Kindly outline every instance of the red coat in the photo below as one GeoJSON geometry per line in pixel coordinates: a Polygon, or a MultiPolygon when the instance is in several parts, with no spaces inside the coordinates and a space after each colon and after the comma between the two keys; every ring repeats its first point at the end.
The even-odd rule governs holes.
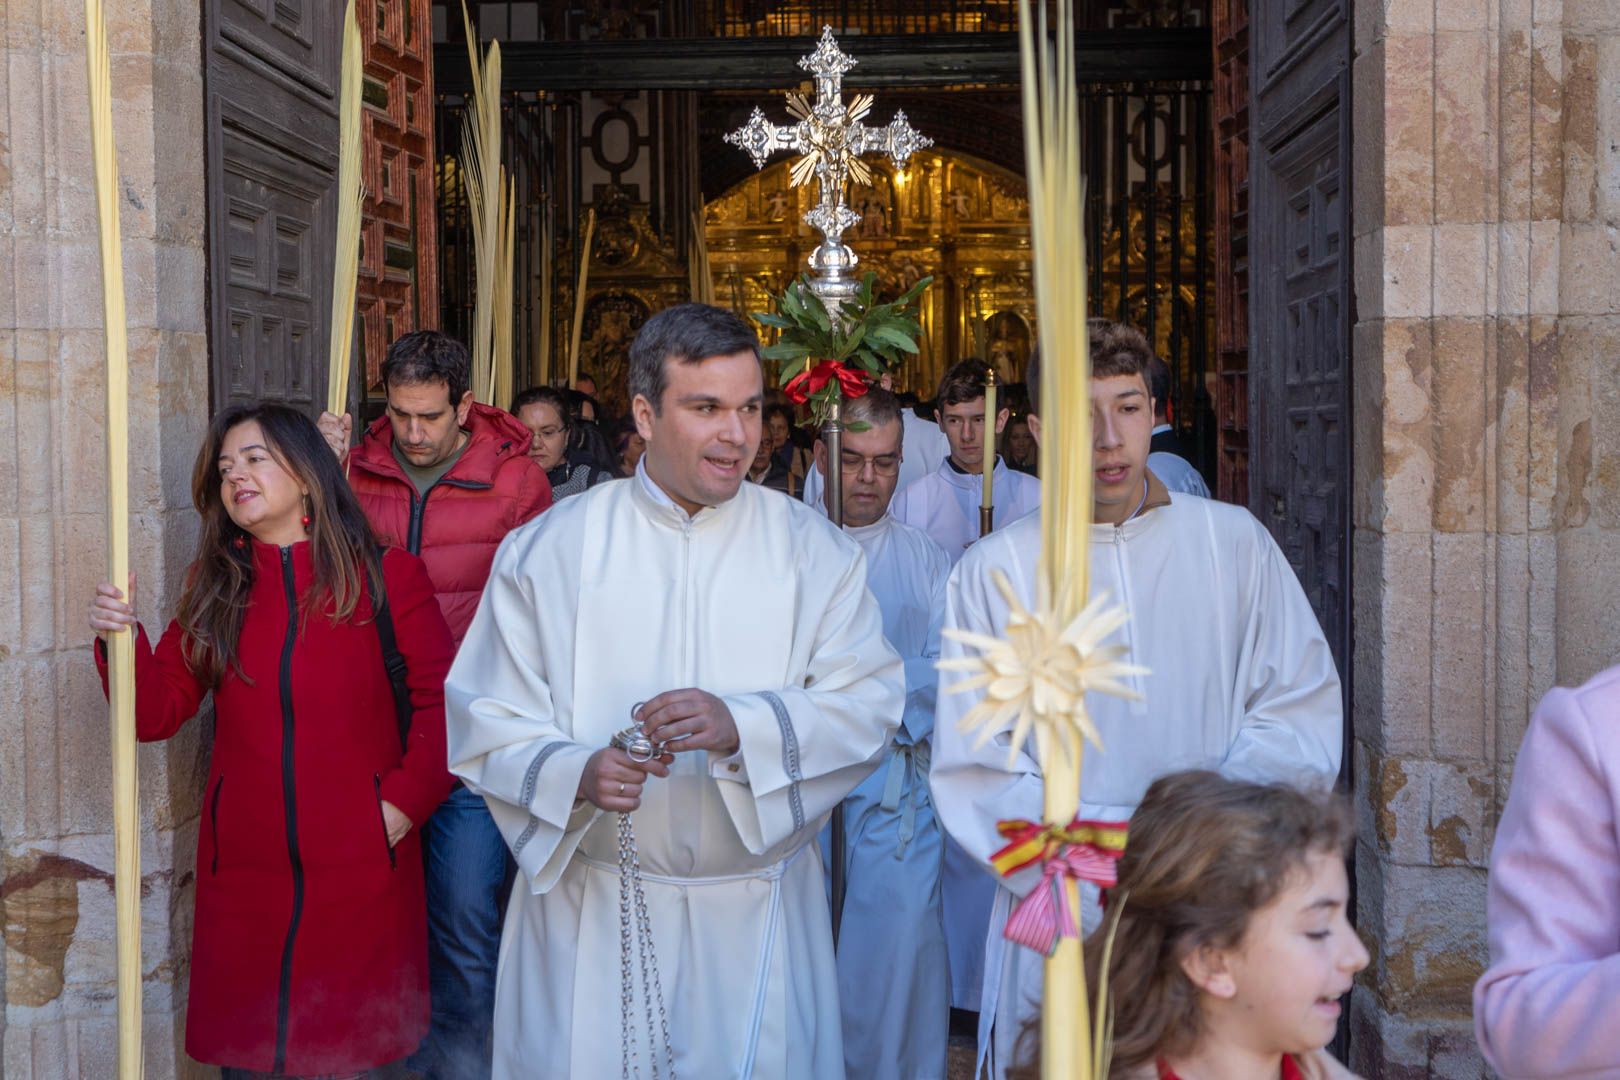
{"type": "Polygon", "coordinates": [[[518,419],[499,409],[474,403],[468,417],[469,441],[460,458],[438,483],[421,498],[392,453],[392,428],[386,415],[373,423],[350,456],[350,481],[380,542],[401,547],[423,558],[454,642],[459,647],[478,605],[497,548],[509,531],[535,517],[551,505],[550,485],[543,470],[527,456],[532,434],[518,419]]]}
{"type": "MultiPolygon", "coordinates": [[[[426,1032],[429,1013],[425,902],[419,829],[449,790],[442,689],[454,651],[421,561],[397,548],[384,553],[383,578],[414,707],[408,752],[401,751],[392,693],[368,603],[363,597],[354,619],[335,625],[318,611],[301,618],[292,597],[305,594],[313,579],[308,542],[283,549],[254,542],[255,575],[238,647],[245,680],[229,669],[214,692],[215,735],[199,837],[186,1050],[201,1062],[289,1074],[347,1073],[385,1064],[412,1052],[426,1032]],[[410,818],[414,825],[392,850],[387,845],[380,800],[390,801],[410,818]]],[[[209,688],[192,675],[181,654],[182,631],[172,622],[154,652],[142,630],[136,644],[136,728],[141,741],[165,740],[195,714],[209,688]]]]}

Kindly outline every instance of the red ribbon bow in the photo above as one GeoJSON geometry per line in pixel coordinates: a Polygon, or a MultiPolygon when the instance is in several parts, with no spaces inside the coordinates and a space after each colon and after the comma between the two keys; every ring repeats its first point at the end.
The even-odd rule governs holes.
{"type": "Polygon", "coordinates": [[[1067,880],[1088,881],[1105,889],[1117,884],[1117,863],[1124,851],[1127,823],[1075,819],[1067,828],[1019,820],[998,822],[998,830],[1011,841],[991,857],[992,864],[1006,877],[1038,862],[1042,864],[1042,880],[1013,909],[1004,932],[1006,938],[1050,957],[1063,937],[1080,937],[1080,920],[1070,901],[1067,880]]]}
{"type": "Polygon", "coordinates": [[[856,398],[865,394],[870,387],[861,375],[840,361],[824,360],[791,379],[784,388],[785,395],[795,403],[802,404],[811,396],[821,391],[835,378],[844,397],[856,398]]]}

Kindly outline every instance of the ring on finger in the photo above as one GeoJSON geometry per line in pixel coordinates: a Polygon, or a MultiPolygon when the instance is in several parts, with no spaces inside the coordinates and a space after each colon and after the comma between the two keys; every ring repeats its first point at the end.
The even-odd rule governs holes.
{"type": "Polygon", "coordinates": [[[618,792],[621,796],[625,794],[626,786],[624,782],[620,782],[618,788],[618,792]]]}

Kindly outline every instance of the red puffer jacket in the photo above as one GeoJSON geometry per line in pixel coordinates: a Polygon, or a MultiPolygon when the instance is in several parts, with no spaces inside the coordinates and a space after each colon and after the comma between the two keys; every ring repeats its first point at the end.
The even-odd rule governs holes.
{"type": "MultiPolygon", "coordinates": [[[[454,650],[420,559],[393,548],[383,555],[384,586],[414,710],[407,751],[402,754],[393,695],[368,601],[363,598],[352,619],[335,625],[320,611],[303,612],[298,602],[314,581],[308,542],[285,548],[253,543],[254,577],[239,640],[240,674],[229,668],[214,691],[215,735],[197,850],[195,912],[186,1037],[187,1053],[203,1062],[279,1074],[347,1074],[395,1061],[414,1050],[427,1028],[429,1011],[425,899],[419,829],[449,790],[442,690],[454,650]],[[388,847],[381,801],[397,806],[414,824],[394,848],[388,847]]],[[[136,644],[136,731],[143,742],[166,739],[195,714],[209,688],[193,676],[182,655],[183,632],[172,622],[154,652],[142,630],[136,644]]]]}
{"type": "Polygon", "coordinates": [[[459,647],[479,602],[498,545],[510,530],[534,518],[551,505],[550,485],[543,470],[526,455],[532,435],[522,423],[505,411],[474,403],[468,417],[469,441],[457,463],[422,497],[392,454],[392,428],[386,415],[375,421],[350,456],[350,481],[380,542],[401,547],[423,558],[454,642],[459,647]]]}

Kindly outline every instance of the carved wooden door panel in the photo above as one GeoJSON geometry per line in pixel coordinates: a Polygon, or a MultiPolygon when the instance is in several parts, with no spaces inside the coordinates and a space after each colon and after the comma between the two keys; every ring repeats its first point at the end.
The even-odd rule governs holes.
{"type": "Polygon", "coordinates": [[[1246,507],[1250,500],[1248,353],[1249,349],[1249,111],[1250,100],[1248,0],[1212,0],[1213,78],[1215,166],[1214,228],[1216,316],[1216,497],[1246,507]]]}
{"type": "Polygon", "coordinates": [[[388,345],[404,332],[439,326],[439,305],[434,172],[434,125],[432,8],[425,0],[361,0],[357,7],[365,49],[363,136],[365,200],[357,301],[363,363],[357,356],[354,366],[360,373],[360,392],[380,394],[380,370],[388,345]]]}
{"type": "Polygon", "coordinates": [[[1352,306],[1349,240],[1349,144],[1350,136],[1349,17],[1345,0],[1251,0],[1250,40],[1253,93],[1250,126],[1250,304],[1251,507],[1272,532],[1298,574],[1327,635],[1348,691],[1350,530],[1349,365],[1352,306]]]}
{"type": "Polygon", "coordinates": [[[207,183],[212,403],[216,409],[235,402],[280,401],[315,412],[324,404],[330,297],[330,269],[335,228],[336,100],[342,5],[324,0],[206,0],[204,7],[207,183]]]}

